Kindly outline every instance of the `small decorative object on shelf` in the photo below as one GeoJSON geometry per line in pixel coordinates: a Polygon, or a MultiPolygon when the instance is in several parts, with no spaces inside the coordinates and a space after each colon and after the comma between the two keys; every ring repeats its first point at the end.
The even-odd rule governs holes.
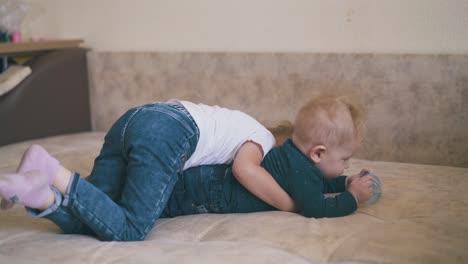
{"type": "Polygon", "coordinates": [[[6,71],[0,74],[0,96],[8,92],[14,88],[22,81],[28,76],[32,73],[31,68],[27,66],[14,65],[9,67],[6,71]]]}
{"type": "Polygon", "coordinates": [[[6,42],[10,42],[11,40],[11,34],[10,36],[9,32],[5,31],[0,31],[0,43],[6,42]]]}
{"type": "MultiPolygon", "coordinates": [[[[4,46],[4,43],[21,43],[22,37],[21,30],[24,25],[25,20],[30,20],[35,14],[38,9],[39,5],[35,4],[22,0],[0,0],[0,45],[4,46]]],[[[10,55],[0,54],[0,73],[6,71],[11,64],[17,64],[14,58],[13,59],[10,55]]]]}
{"type": "Polygon", "coordinates": [[[0,0],[0,31],[2,31],[2,40],[10,41],[16,43],[21,42],[21,29],[23,22],[25,18],[31,10],[31,5],[23,1],[19,0],[0,0]],[[3,37],[5,36],[3,32],[6,32],[10,37],[3,37]]]}
{"type": "Polygon", "coordinates": [[[11,42],[16,43],[20,43],[21,41],[21,33],[18,31],[14,31],[16,32],[12,32],[11,35],[11,42]]]}

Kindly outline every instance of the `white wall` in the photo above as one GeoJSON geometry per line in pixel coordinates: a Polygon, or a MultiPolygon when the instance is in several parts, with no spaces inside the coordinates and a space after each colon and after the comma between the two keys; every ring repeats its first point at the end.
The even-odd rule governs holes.
{"type": "Polygon", "coordinates": [[[52,38],[68,38],[77,37],[84,38],[88,46],[98,50],[131,51],[135,50],[176,51],[228,51],[341,52],[414,53],[468,53],[468,0],[281,0],[100,0],[28,0],[43,6],[43,16],[31,25],[23,27],[25,36],[40,36],[52,38]]]}

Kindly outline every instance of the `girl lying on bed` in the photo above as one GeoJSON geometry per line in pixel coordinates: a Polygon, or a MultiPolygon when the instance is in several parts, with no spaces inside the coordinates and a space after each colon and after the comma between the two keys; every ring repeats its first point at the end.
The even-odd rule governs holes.
{"type": "Polygon", "coordinates": [[[270,132],[255,120],[244,113],[214,106],[198,105],[183,101],[173,101],[149,104],[129,110],[115,123],[107,134],[101,151],[95,162],[91,175],[85,180],[80,175],[65,168],[42,147],[33,144],[24,154],[17,173],[0,175],[0,194],[3,208],[11,207],[12,202],[24,205],[31,216],[47,218],[58,225],[65,233],[94,235],[103,240],[129,241],[144,240],[158,218],[201,213],[227,213],[281,210],[300,213],[307,217],[334,217],[348,215],[355,211],[359,203],[366,201],[372,197],[371,178],[357,174],[350,177],[340,176],[348,165],[349,159],[361,143],[364,136],[365,123],[359,106],[349,102],[345,97],[318,97],[302,107],[295,120],[292,138],[269,151],[274,144],[274,139],[270,132]],[[333,198],[324,198],[323,193],[342,193],[333,198]],[[232,166],[215,164],[228,164],[232,162],[232,166]]]}

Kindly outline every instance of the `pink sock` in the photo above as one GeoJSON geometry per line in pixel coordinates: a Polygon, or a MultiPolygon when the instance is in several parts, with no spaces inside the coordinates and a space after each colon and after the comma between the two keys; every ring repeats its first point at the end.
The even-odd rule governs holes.
{"type": "Polygon", "coordinates": [[[58,160],[51,156],[42,146],[38,145],[32,145],[27,149],[23,155],[21,162],[18,168],[17,173],[22,173],[33,170],[38,170],[47,175],[49,180],[49,184],[52,185],[58,172],[60,164],[58,160]]]}
{"type": "Polygon", "coordinates": [[[49,184],[49,180],[47,175],[38,170],[34,170],[23,173],[13,174],[4,174],[0,175],[0,196],[4,199],[14,203],[18,203],[33,208],[39,208],[47,202],[51,190],[49,184]]]}
{"type": "MultiPolygon", "coordinates": [[[[55,180],[60,164],[57,160],[48,153],[42,146],[38,145],[31,145],[24,153],[21,162],[17,170],[17,174],[23,174],[29,171],[36,170],[40,171],[43,174],[47,175],[49,184],[52,185],[55,180]]],[[[11,197],[6,197],[5,199],[1,199],[0,208],[5,210],[13,207],[14,203],[9,198],[11,197]]]]}

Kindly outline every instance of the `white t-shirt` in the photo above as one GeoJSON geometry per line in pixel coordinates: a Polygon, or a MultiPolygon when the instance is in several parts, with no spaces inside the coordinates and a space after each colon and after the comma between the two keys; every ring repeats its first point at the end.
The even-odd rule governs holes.
{"type": "Polygon", "coordinates": [[[169,100],[172,102],[177,102],[185,107],[194,119],[200,131],[199,139],[195,151],[185,164],[184,169],[201,165],[216,164],[228,164],[232,162],[241,145],[247,141],[253,141],[262,147],[264,157],[275,144],[275,139],[271,132],[253,118],[243,112],[229,109],[217,106],[210,106],[203,104],[196,104],[186,101],[169,100]]]}

